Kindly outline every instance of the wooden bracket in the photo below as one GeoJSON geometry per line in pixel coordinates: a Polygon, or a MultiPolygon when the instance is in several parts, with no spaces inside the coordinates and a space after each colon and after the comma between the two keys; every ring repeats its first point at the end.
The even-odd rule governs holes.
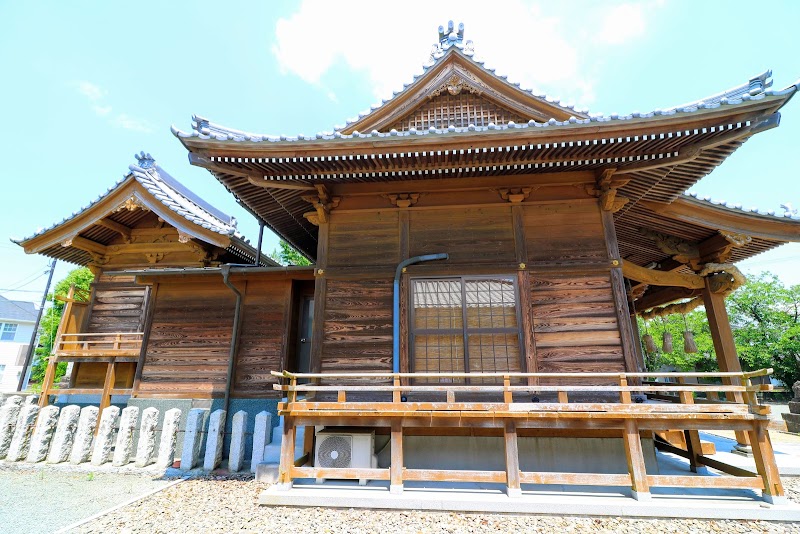
{"type": "Polygon", "coordinates": [[[518,188],[496,189],[502,199],[513,204],[517,204],[522,202],[528,198],[532,191],[537,188],[532,187],[518,187],[518,188]]]}
{"type": "Polygon", "coordinates": [[[131,243],[132,236],[131,235],[131,228],[112,220],[106,219],[101,219],[97,221],[96,220],[95,224],[112,230],[118,233],[122,236],[124,243],[128,244],[131,243]]]}
{"type": "Polygon", "coordinates": [[[587,193],[599,199],[601,208],[605,211],[610,211],[614,213],[618,211],[629,202],[628,198],[621,195],[617,195],[617,190],[627,184],[631,178],[614,178],[617,168],[605,168],[599,172],[596,180],[596,184],[592,185],[586,186],[587,193]]]}
{"type": "Polygon", "coordinates": [[[327,189],[324,185],[316,185],[317,195],[304,195],[301,197],[303,200],[312,204],[316,211],[316,217],[317,221],[315,222],[305,214],[304,215],[309,221],[318,226],[321,223],[327,223],[330,211],[338,206],[340,202],[340,197],[331,197],[327,189]]]}
{"type": "Polygon", "coordinates": [[[421,194],[419,193],[396,193],[390,194],[380,195],[387,198],[392,205],[399,208],[408,208],[413,205],[417,203],[421,194]]]}

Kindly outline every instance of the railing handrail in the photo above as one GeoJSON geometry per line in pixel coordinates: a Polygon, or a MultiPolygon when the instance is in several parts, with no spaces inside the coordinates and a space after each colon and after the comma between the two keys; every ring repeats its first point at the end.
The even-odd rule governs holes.
{"type": "Polygon", "coordinates": [[[747,386],[725,385],[689,385],[663,382],[664,386],[621,386],[613,385],[597,386],[593,385],[577,386],[556,385],[552,386],[534,385],[520,386],[482,385],[452,384],[442,385],[413,385],[403,386],[381,385],[367,386],[359,385],[321,386],[309,384],[287,385],[273,384],[273,389],[281,391],[312,392],[335,392],[339,391],[360,392],[392,392],[396,391],[407,392],[476,392],[495,393],[508,391],[515,392],[663,392],[756,392],[772,391],[772,385],[762,384],[747,386]]]}
{"type": "Polygon", "coordinates": [[[109,332],[107,333],[64,333],[60,334],[60,338],[69,337],[73,337],[82,336],[86,337],[113,336],[143,336],[145,332],[109,332]]]}
{"type": "Polygon", "coordinates": [[[754,377],[771,375],[773,371],[772,367],[748,372],[631,372],[585,373],[581,372],[569,373],[531,373],[509,372],[445,373],[393,373],[389,372],[365,373],[294,373],[286,371],[278,372],[272,370],[271,375],[282,378],[295,379],[318,378],[322,379],[329,378],[457,378],[556,378],[578,379],[583,378],[647,378],[651,377],[672,378],[740,378],[746,380],[754,377]]]}

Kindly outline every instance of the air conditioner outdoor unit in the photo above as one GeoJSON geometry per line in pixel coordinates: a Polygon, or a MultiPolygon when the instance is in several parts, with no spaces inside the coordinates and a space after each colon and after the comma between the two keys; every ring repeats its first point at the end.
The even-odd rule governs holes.
{"type": "MultiPolygon", "coordinates": [[[[375,431],[359,430],[338,431],[334,429],[316,431],[314,466],[320,468],[377,468],[377,457],[374,452],[375,431]]],[[[359,485],[365,485],[368,479],[359,479],[359,485]]],[[[316,483],[322,483],[325,479],[317,478],[316,483]]]]}

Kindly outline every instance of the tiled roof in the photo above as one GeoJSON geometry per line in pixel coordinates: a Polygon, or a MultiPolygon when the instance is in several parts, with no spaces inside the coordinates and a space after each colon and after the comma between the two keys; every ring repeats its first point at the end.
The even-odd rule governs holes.
{"type": "Polygon", "coordinates": [[[771,97],[791,97],[800,87],[800,80],[781,90],[768,89],[772,86],[771,70],[752,78],[746,83],[728,90],[693,102],[670,108],[653,110],[647,113],[634,112],[624,115],[613,113],[609,115],[593,115],[582,118],[574,116],[564,121],[559,121],[553,118],[546,122],[539,122],[531,120],[526,123],[489,124],[485,126],[470,125],[466,127],[431,128],[422,130],[412,128],[407,131],[380,132],[376,130],[368,133],[354,132],[348,135],[337,131],[295,136],[259,134],[232,129],[215,123],[206,118],[194,114],[191,132],[185,132],[171,126],[172,133],[179,138],[189,138],[236,143],[268,143],[277,144],[314,141],[329,141],[341,139],[376,138],[392,138],[435,135],[446,135],[482,132],[493,130],[509,130],[531,128],[543,128],[598,123],[620,122],[659,116],[686,115],[706,109],[714,109],[724,106],[734,106],[771,97]]]}
{"type": "Polygon", "coordinates": [[[683,195],[719,208],[723,208],[737,212],[742,212],[753,215],[757,215],[769,218],[782,219],[791,219],[796,221],[800,221],[800,216],[798,216],[798,210],[792,206],[789,202],[781,205],[783,212],[778,214],[774,209],[764,210],[754,206],[746,208],[740,203],[729,203],[725,200],[713,200],[710,195],[700,196],[695,192],[691,192],[683,195]]]}
{"type": "Polygon", "coordinates": [[[37,313],[34,303],[25,301],[13,301],[0,296],[0,322],[13,321],[21,321],[32,322],[36,321],[37,313]]]}
{"type": "Polygon", "coordinates": [[[112,186],[104,193],[79,210],[46,228],[39,229],[33,235],[20,239],[11,239],[17,244],[27,241],[59,226],[78,216],[111,194],[123,183],[132,178],[140,184],[166,207],[178,214],[186,220],[217,233],[242,238],[236,229],[237,222],[235,218],[227,215],[205,202],[162,169],[149,154],[142,152],[136,155],[139,164],[129,165],[130,172],[112,186]]]}

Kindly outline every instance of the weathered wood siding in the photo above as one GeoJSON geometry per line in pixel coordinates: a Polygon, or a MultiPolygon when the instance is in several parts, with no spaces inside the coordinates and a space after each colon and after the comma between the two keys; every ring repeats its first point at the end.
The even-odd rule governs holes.
{"type": "MultiPolygon", "coordinates": [[[[193,279],[173,280],[161,279],[157,290],[138,394],[142,396],[170,395],[190,398],[221,397],[225,391],[236,297],[220,278],[198,277],[193,279]]],[[[272,387],[275,381],[270,372],[282,369],[291,290],[291,279],[260,279],[254,275],[245,280],[240,278],[232,280],[243,295],[242,321],[232,390],[232,397],[276,397],[272,387]]]]}
{"type": "Polygon", "coordinates": [[[608,258],[599,207],[596,203],[583,201],[526,205],[523,212],[524,230],[529,261],[533,264],[530,276],[530,298],[535,345],[537,370],[541,372],[611,372],[624,371],[625,367],[608,268],[597,268],[608,258]],[[560,273],[555,269],[537,271],[536,262],[563,262],[571,268],[560,273]]]}

